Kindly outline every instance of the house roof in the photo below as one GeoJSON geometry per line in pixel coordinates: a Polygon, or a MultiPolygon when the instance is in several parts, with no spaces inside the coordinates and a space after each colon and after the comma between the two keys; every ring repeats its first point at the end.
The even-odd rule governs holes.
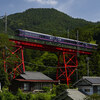
{"type": "Polygon", "coordinates": [[[91,83],[92,84],[100,84],[100,77],[83,77],[83,79],[85,79],[91,83]]]}
{"type": "Polygon", "coordinates": [[[66,100],[68,99],[67,97],[71,98],[69,99],[71,100],[84,100],[86,97],[87,96],[83,94],[83,93],[76,89],[67,89],[59,95],[57,96],[56,97],[54,100],[62,100],[66,98],[66,100]]]}
{"type": "Polygon", "coordinates": [[[77,84],[83,81],[86,82],[91,85],[100,85],[100,77],[90,76],[83,76],[82,78],[75,83],[74,82],[74,86],[77,85],[79,85],[77,84]]]}
{"type": "Polygon", "coordinates": [[[68,96],[74,100],[84,100],[86,97],[87,96],[83,94],[83,93],[76,89],[67,89],[66,92],[68,92],[68,96]]]}
{"type": "Polygon", "coordinates": [[[35,72],[29,71],[25,71],[25,73],[24,74],[20,74],[20,76],[27,80],[53,80],[51,78],[40,72],[35,72]]]}
{"type": "Polygon", "coordinates": [[[40,72],[35,72],[29,71],[25,71],[25,73],[19,75],[23,78],[16,78],[17,81],[21,81],[34,82],[57,82],[55,81],[49,77],[44,74],[40,72]]]}

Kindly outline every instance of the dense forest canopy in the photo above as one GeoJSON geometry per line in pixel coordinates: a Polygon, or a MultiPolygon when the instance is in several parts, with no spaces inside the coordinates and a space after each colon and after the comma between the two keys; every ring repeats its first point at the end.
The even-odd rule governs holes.
{"type": "MultiPolygon", "coordinates": [[[[17,29],[25,29],[33,31],[41,32],[43,33],[50,34],[54,35],[67,37],[67,34],[68,30],[71,31],[73,29],[89,25],[90,27],[90,25],[94,25],[96,23],[89,22],[82,19],[78,19],[77,17],[77,19],[70,17],[70,16],[58,11],[57,10],[52,8],[53,9],[36,9],[30,8],[32,9],[29,9],[21,13],[18,13],[10,15],[7,17],[8,27],[8,33],[10,34],[14,34],[14,31],[17,29]]],[[[4,30],[4,18],[0,20],[0,24],[1,28],[0,32],[3,32],[4,30]]],[[[74,31],[73,35],[71,32],[70,37],[70,38],[74,37],[72,35],[76,36],[74,35],[76,34],[74,31]]]]}
{"type": "MultiPolygon", "coordinates": [[[[8,27],[7,28],[8,32],[7,33],[14,36],[16,28],[17,29],[22,29],[34,31],[41,32],[46,34],[50,34],[56,36],[68,37],[71,38],[76,39],[76,34],[78,29],[79,35],[79,40],[82,41],[94,43],[99,43],[100,41],[100,24],[99,22],[95,23],[87,21],[83,19],[76,18],[72,18],[72,17],[57,10],[52,8],[51,9],[47,8],[41,8],[35,9],[31,8],[21,13],[18,13],[7,16],[7,23],[8,27]]],[[[56,66],[57,64],[58,59],[58,55],[57,53],[47,52],[43,52],[36,50],[25,49],[24,51],[25,55],[24,54],[25,58],[26,70],[39,71],[41,71],[53,78],[55,78],[56,68],[52,67],[45,67],[48,66],[56,66]],[[28,63],[29,62],[31,63],[28,63]]],[[[90,62],[91,66],[90,67],[90,75],[100,75],[100,74],[95,72],[99,70],[100,70],[99,66],[100,64],[100,52],[96,52],[95,51],[91,57],[90,62]],[[95,67],[97,68],[95,71],[95,67]]],[[[80,76],[87,75],[86,60],[86,56],[80,55],[79,60],[79,68],[78,66],[80,76]]],[[[2,19],[0,19],[0,33],[3,33],[4,31],[4,18],[2,19]]],[[[99,51],[99,49],[97,50],[99,51]]]]}

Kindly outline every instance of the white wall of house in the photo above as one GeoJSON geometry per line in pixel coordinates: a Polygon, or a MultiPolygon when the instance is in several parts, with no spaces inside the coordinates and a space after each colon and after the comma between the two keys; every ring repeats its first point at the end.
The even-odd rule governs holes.
{"type": "Polygon", "coordinates": [[[92,95],[93,93],[93,87],[91,86],[79,86],[78,89],[88,94],[88,95],[92,95]]]}

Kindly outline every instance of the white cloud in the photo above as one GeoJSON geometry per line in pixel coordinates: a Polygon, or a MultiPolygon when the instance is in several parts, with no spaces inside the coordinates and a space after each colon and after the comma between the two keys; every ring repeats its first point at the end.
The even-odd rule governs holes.
{"type": "Polygon", "coordinates": [[[60,4],[57,8],[59,10],[64,12],[68,12],[67,13],[71,11],[73,4],[74,6],[75,0],[66,0],[65,2],[60,4]]]}
{"type": "Polygon", "coordinates": [[[26,0],[29,2],[36,2],[42,4],[55,5],[58,3],[57,0],[26,0]]]}

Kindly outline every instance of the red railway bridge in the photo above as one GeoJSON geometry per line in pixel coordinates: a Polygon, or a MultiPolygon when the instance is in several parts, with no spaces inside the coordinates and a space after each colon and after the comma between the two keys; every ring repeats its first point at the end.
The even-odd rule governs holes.
{"type": "MultiPolygon", "coordinates": [[[[77,68],[78,64],[77,53],[81,54],[90,55],[91,53],[91,51],[79,49],[75,49],[68,47],[63,46],[55,43],[56,44],[52,44],[48,42],[46,42],[42,43],[41,40],[34,40],[30,39],[30,40],[23,38],[25,39],[21,38],[18,38],[13,36],[9,36],[9,40],[15,43],[15,49],[13,50],[9,50],[11,54],[16,56],[16,58],[20,59],[20,62],[16,61],[12,71],[11,68],[13,66],[8,65],[8,63],[4,60],[4,70],[9,73],[10,78],[15,78],[17,74],[19,74],[25,72],[24,56],[23,51],[24,48],[36,49],[38,50],[47,51],[58,52],[59,55],[58,60],[57,71],[56,76],[56,80],[63,80],[67,82],[67,85],[69,85],[70,78],[73,73],[74,73],[77,68]]],[[[6,56],[5,59],[6,59],[9,58],[10,58],[10,56],[6,56]]],[[[4,55],[5,57],[5,54],[4,55]]]]}

